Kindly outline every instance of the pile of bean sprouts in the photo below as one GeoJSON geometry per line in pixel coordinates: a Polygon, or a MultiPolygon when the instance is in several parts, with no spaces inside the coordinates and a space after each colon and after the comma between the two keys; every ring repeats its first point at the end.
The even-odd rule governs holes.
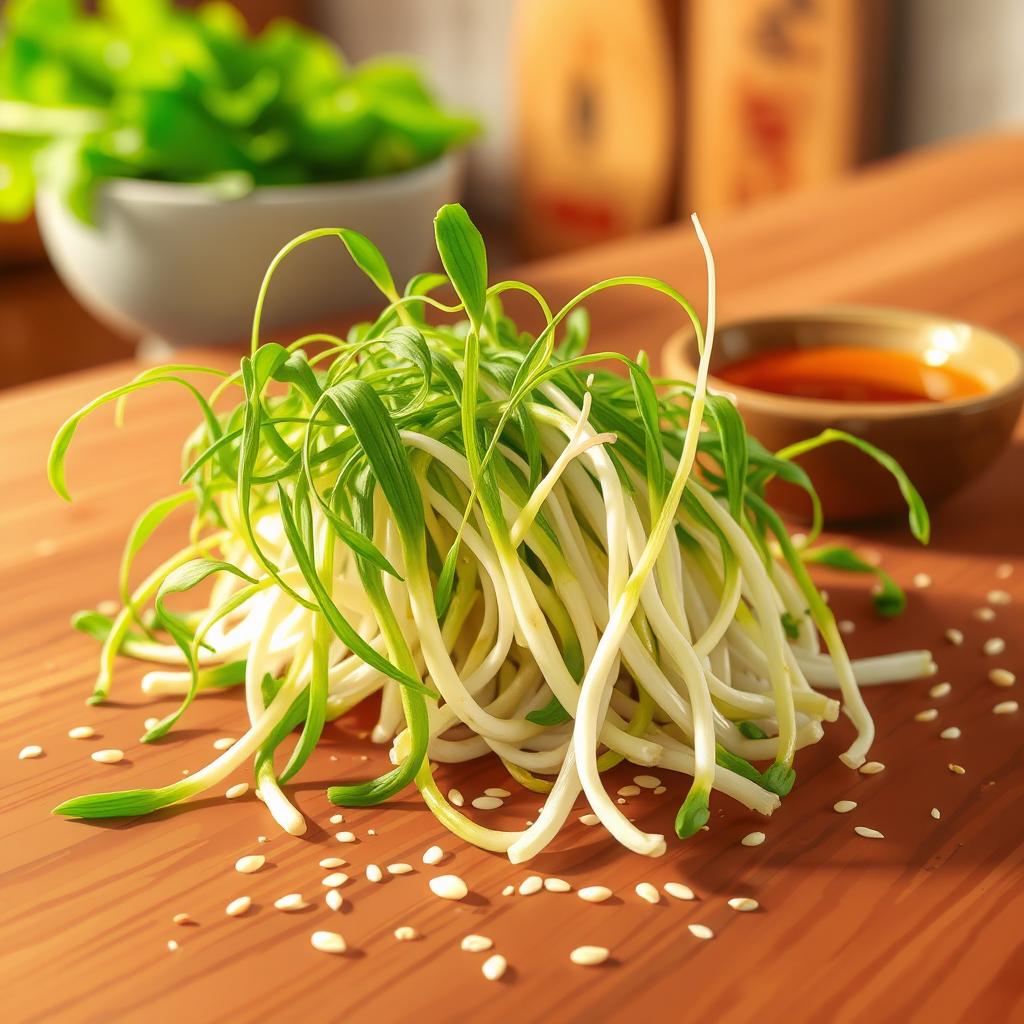
{"type": "MultiPolygon", "coordinates": [[[[139,815],[197,796],[252,761],[256,787],[269,812],[287,833],[302,834],[307,824],[286,792],[331,721],[365,701],[380,700],[373,741],[389,745],[393,769],[372,780],[339,780],[328,796],[341,806],[378,804],[412,784],[442,824],[471,843],[521,863],[545,849],[577,807],[580,793],[606,829],[629,850],[655,857],[666,850],[665,837],[637,828],[605,788],[604,773],[623,760],[690,779],[674,825],[681,839],[705,826],[712,790],[768,816],[794,784],[794,757],[844,711],[856,733],[842,760],[854,769],[865,761],[875,732],[859,686],[912,679],[934,671],[925,650],[850,661],[831,611],[807,574],[821,520],[817,502],[807,544],[798,549],[764,495],[775,476],[814,493],[792,452],[769,453],[748,435],[731,401],[706,389],[714,331],[714,265],[704,233],[693,220],[709,268],[706,328],[687,300],[666,283],[643,277],[613,278],[590,287],[557,312],[522,281],[488,282],[484,242],[461,206],[446,206],[434,222],[444,273],[419,275],[400,294],[380,253],[365,237],[342,228],[310,232],[284,247],[269,269],[257,302],[251,351],[234,374],[185,365],[155,368],[89,404],[63,425],[51,452],[51,481],[65,498],[64,459],[81,418],[142,388],[170,382],[190,390],[203,416],[184,446],[182,489],[146,509],[131,530],[121,568],[121,608],[115,617],[80,612],[75,623],[104,643],[93,702],[106,700],[118,655],[160,663],[141,680],[147,694],[181,696],[180,706],[146,733],[145,742],[159,741],[204,690],[243,688],[248,731],[207,766],[163,788],[95,794],[68,800],[56,813],[89,818],[139,815]],[[387,300],[379,317],[341,337],[311,334],[288,346],[260,342],[260,314],[276,266],[297,244],[335,235],[387,300]],[[645,358],[588,351],[584,298],[611,287],[643,287],[675,305],[696,331],[702,357],[696,382],[652,378],[645,358]],[[523,832],[488,829],[451,804],[435,784],[431,762],[453,764],[496,755],[516,783],[545,797],[542,810],[523,832]],[[194,510],[189,543],[140,582],[131,583],[134,558],[165,519],[183,505],[194,510]],[[523,292],[538,306],[545,328],[533,337],[505,316],[500,296],[523,292]],[[181,596],[206,581],[199,609],[183,610],[181,596]],[[209,399],[194,381],[204,376],[220,377],[209,399]]],[[[927,541],[927,514],[898,465],[855,438],[830,432],[799,447],[848,440],[892,470],[908,500],[912,532],[927,541]]]]}

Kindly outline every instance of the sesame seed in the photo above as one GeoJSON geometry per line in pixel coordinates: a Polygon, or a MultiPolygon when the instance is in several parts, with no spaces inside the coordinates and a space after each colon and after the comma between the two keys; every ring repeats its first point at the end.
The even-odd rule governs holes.
{"type": "Polygon", "coordinates": [[[378,883],[382,881],[383,877],[383,873],[380,867],[376,864],[370,863],[365,870],[365,876],[367,880],[372,883],[378,883]]]}
{"type": "Polygon", "coordinates": [[[701,924],[688,924],[688,929],[695,938],[702,940],[708,940],[713,938],[714,933],[708,926],[701,924]]]}
{"type": "Polygon", "coordinates": [[[954,726],[943,729],[940,733],[940,738],[950,740],[959,739],[962,734],[960,728],[954,726]]]}
{"type": "Polygon", "coordinates": [[[340,824],[344,822],[344,815],[340,813],[336,813],[330,816],[329,822],[334,825],[340,824]]]}
{"type": "Polygon", "coordinates": [[[474,953],[485,952],[493,947],[493,941],[489,938],[481,935],[471,934],[466,936],[461,940],[460,947],[462,951],[474,953]]]}
{"type": "Polygon", "coordinates": [[[1003,580],[1011,577],[1013,573],[1013,566],[1009,563],[1002,563],[996,567],[995,574],[997,578],[1003,580]]]}
{"type": "Polygon", "coordinates": [[[883,763],[875,761],[870,761],[860,766],[859,770],[860,774],[869,775],[879,774],[885,770],[885,766],[883,763]]]}
{"type": "Polygon", "coordinates": [[[608,887],[598,885],[596,886],[588,886],[581,888],[578,892],[578,897],[587,902],[594,903],[604,902],[612,896],[612,892],[608,887]]]}
{"type": "Polygon", "coordinates": [[[914,575],[912,581],[914,586],[919,589],[926,589],[932,585],[932,578],[927,573],[919,572],[914,575]]]}
{"type": "Polygon", "coordinates": [[[260,843],[265,843],[269,841],[268,837],[264,835],[257,836],[257,841],[260,843]]]}
{"type": "Polygon", "coordinates": [[[322,885],[329,888],[335,888],[339,887],[349,880],[349,876],[341,872],[334,872],[324,877],[321,881],[322,885]]]}
{"type": "Polygon", "coordinates": [[[412,941],[418,938],[419,934],[415,928],[406,925],[396,928],[393,934],[395,939],[399,941],[412,941]]]}
{"type": "Polygon", "coordinates": [[[179,947],[178,941],[174,940],[169,940],[167,943],[167,949],[171,952],[177,951],[179,947]]]}
{"type": "Polygon", "coordinates": [[[570,892],[572,888],[570,883],[560,878],[546,878],[544,881],[544,887],[546,891],[558,893],[570,892]]]}
{"type": "Polygon", "coordinates": [[[572,963],[583,966],[595,966],[604,963],[610,955],[609,950],[605,947],[587,945],[578,947],[572,950],[569,957],[572,963]]]}
{"type": "Polygon", "coordinates": [[[646,882],[641,882],[636,885],[635,889],[636,895],[646,902],[653,905],[660,902],[660,894],[657,888],[652,883],[646,882]]]}
{"type": "Polygon", "coordinates": [[[994,714],[1000,715],[1016,713],[1019,709],[1019,705],[1017,701],[1013,700],[1009,700],[996,704],[992,709],[994,714]]]}
{"type": "Polygon", "coordinates": [[[952,690],[952,685],[948,682],[941,682],[932,686],[929,690],[929,696],[935,699],[943,698],[949,694],[952,690]]]}
{"type": "Polygon", "coordinates": [[[659,778],[649,775],[638,775],[633,777],[634,784],[644,789],[649,789],[653,790],[660,786],[661,782],[659,778]]]}
{"type": "Polygon", "coordinates": [[[985,606],[975,609],[972,613],[973,617],[979,621],[990,622],[994,620],[996,616],[994,609],[985,606]]]}
{"type": "Polygon", "coordinates": [[[347,863],[343,858],[337,857],[328,857],[321,859],[318,863],[319,867],[329,870],[341,867],[347,863]]]}
{"type": "Polygon", "coordinates": [[[989,591],[986,597],[987,602],[991,605],[1002,606],[1008,605],[1012,602],[1012,597],[1007,591],[1000,589],[994,589],[989,591]]]}
{"type": "Polygon", "coordinates": [[[341,843],[352,843],[356,842],[356,836],[350,831],[342,831],[335,834],[335,839],[341,843]]]}
{"type": "Polygon", "coordinates": [[[764,843],[766,838],[765,832],[755,831],[744,836],[741,840],[741,844],[748,847],[755,847],[764,843]]]}
{"type": "Polygon", "coordinates": [[[95,731],[92,726],[85,725],[71,728],[68,732],[68,737],[72,739],[88,739],[95,736],[95,731]]]}
{"type": "Polygon", "coordinates": [[[948,768],[951,772],[955,774],[962,775],[966,774],[966,769],[962,766],[958,764],[954,763],[949,763],[948,768]]]}
{"type": "Polygon", "coordinates": [[[99,763],[108,764],[114,764],[120,762],[124,757],[123,751],[115,748],[96,750],[90,755],[91,759],[99,763]]]}
{"type": "Polygon", "coordinates": [[[39,745],[26,745],[19,751],[18,760],[34,759],[43,756],[44,752],[43,748],[39,745]]]}
{"type": "Polygon", "coordinates": [[[526,896],[534,894],[540,891],[543,887],[543,881],[540,876],[532,875],[526,878],[520,885],[518,890],[520,895],[526,896]]]}
{"type": "Polygon", "coordinates": [[[501,799],[509,798],[512,795],[510,791],[499,787],[491,787],[484,790],[484,795],[501,799]]]}
{"type": "Polygon", "coordinates": [[[854,826],[854,832],[861,837],[873,839],[883,839],[885,834],[873,828],[862,826],[854,826]]]}
{"type": "Polygon", "coordinates": [[[367,831],[367,835],[370,836],[376,836],[376,832],[374,828],[369,828],[367,831]]]}
{"type": "Polygon", "coordinates": [[[392,875],[402,875],[410,873],[414,870],[411,865],[403,862],[396,863],[390,864],[387,867],[387,872],[392,875]]]}
{"type": "Polygon", "coordinates": [[[952,646],[959,646],[963,643],[964,635],[962,631],[954,628],[950,628],[945,631],[945,638],[952,646]]]}
{"type": "Polygon", "coordinates": [[[641,791],[640,787],[636,785],[627,785],[618,789],[618,795],[624,797],[631,797],[639,795],[641,791]]]}
{"type": "Polygon", "coordinates": [[[448,799],[451,804],[456,807],[462,807],[464,804],[464,798],[461,792],[457,789],[449,789],[448,795],[448,799]]]}
{"type": "Polygon", "coordinates": [[[464,881],[458,876],[449,874],[435,877],[430,879],[428,884],[431,891],[440,898],[451,900],[462,900],[468,893],[468,889],[464,881]]]}
{"type": "Polygon", "coordinates": [[[856,625],[852,620],[845,619],[838,621],[838,628],[841,634],[848,635],[855,633],[856,625]]]}
{"type": "Polygon", "coordinates": [[[321,952],[333,954],[341,954],[345,952],[347,947],[344,939],[339,933],[328,931],[314,931],[311,936],[311,943],[313,948],[321,952]]]}
{"type": "Polygon", "coordinates": [[[917,713],[914,717],[915,721],[920,722],[931,722],[938,718],[939,711],[934,708],[928,708],[917,713]]]}
{"type": "Polygon", "coordinates": [[[728,900],[728,906],[734,910],[740,912],[753,912],[759,908],[759,904],[757,900],[747,897],[735,897],[728,900]]]}
{"type": "Polygon", "coordinates": [[[995,656],[1001,654],[1005,651],[1006,645],[1005,640],[1000,637],[993,637],[985,641],[982,648],[983,653],[988,656],[995,656]]]}
{"type": "Polygon", "coordinates": [[[493,810],[503,806],[503,800],[497,797],[485,796],[480,796],[473,799],[471,803],[474,808],[481,810],[493,810]]]}
{"type": "Polygon", "coordinates": [[[668,788],[663,785],[660,785],[653,790],[655,795],[660,795],[666,792],[668,788]]]}
{"type": "Polygon", "coordinates": [[[243,915],[251,908],[251,898],[247,896],[243,896],[233,900],[226,906],[225,910],[226,916],[237,917],[243,915]]]}
{"type": "Polygon", "coordinates": [[[834,810],[839,813],[848,813],[858,806],[857,802],[849,799],[844,799],[836,802],[833,806],[834,810]]]}
{"type": "Polygon", "coordinates": [[[172,923],[179,926],[188,925],[194,923],[192,918],[186,913],[178,913],[172,916],[172,923]]]}
{"type": "Polygon", "coordinates": [[[235,744],[236,740],[230,737],[222,737],[214,741],[213,746],[215,750],[223,751],[228,749],[235,744]]]}
{"type": "Polygon", "coordinates": [[[1017,680],[1014,673],[1004,668],[997,668],[989,671],[988,676],[989,681],[995,685],[1006,688],[1013,686],[1017,680]]]}
{"type": "Polygon", "coordinates": [[[510,884],[503,887],[502,891],[502,895],[507,897],[513,895],[515,892],[515,886],[510,884]]]}
{"type": "Polygon", "coordinates": [[[494,954],[483,963],[481,970],[483,975],[487,980],[494,981],[500,980],[505,973],[507,968],[507,961],[505,957],[499,954],[494,954]]]}
{"type": "Polygon", "coordinates": [[[264,866],[266,859],[263,855],[248,855],[240,858],[236,861],[234,866],[236,871],[240,873],[249,874],[257,872],[264,866]]]}
{"type": "Polygon", "coordinates": [[[227,799],[234,799],[242,797],[247,793],[249,788],[247,783],[242,782],[231,786],[227,790],[225,794],[227,799]]]}
{"type": "Polygon", "coordinates": [[[160,723],[160,719],[156,717],[149,717],[144,720],[144,728],[147,732],[153,729],[160,723]]]}
{"type": "Polygon", "coordinates": [[[422,857],[422,862],[426,865],[432,866],[437,864],[444,858],[445,854],[441,847],[437,845],[433,845],[426,850],[422,857]]]}
{"type": "Polygon", "coordinates": [[[930,812],[931,817],[936,820],[940,820],[941,816],[941,812],[937,807],[933,807],[930,812]]]}
{"type": "Polygon", "coordinates": [[[583,815],[578,820],[586,826],[593,826],[598,824],[600,820],[596,814],[588,813],[583,815]]]}
{"type": "Polygon", "coordinates": [[[339,890],[333,888],[328,890],[325,896],[325,902],[328,908],[334,911],[340,910],[344,902],[344,898],[339,890]]]}
{"type": "Polygon", "coordinates": [[[663,889],[666,894],[678,900],[691,901],[695,899],[695,895],[690,887],[680,882],[671,881],[663,884],[663,889]]]}
{"type": "Polygon", "coordinates": [[[289,912],[297,911],[305,908],[309,905],[304,899],[301,893],[290,893],[281,897],[274,901],[274,907],[282,911],[289,912]]]}

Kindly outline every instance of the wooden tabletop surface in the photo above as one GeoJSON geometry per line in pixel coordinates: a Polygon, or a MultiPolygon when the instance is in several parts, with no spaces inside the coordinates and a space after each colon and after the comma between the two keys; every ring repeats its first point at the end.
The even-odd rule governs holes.
{"type": "MultiPolygon", "coordinates": [[[[842,721],[797,759],[797,787],[770,821],[716,798],[710,828],[654,862],[623,853],[596,830],[574,823],[553,852],[522,868],[445,835],[412,791],[383,808],[345,812],[358,843],[339,846],[324,789],[332,780],[368,773],[383,758],[356,736],[366,719],[336,722],[293,789],[312,826],[303,839],[280,836],[258,800],[213,797],[139,821],[89,825],[48,816],[59,799],[85,791],[166,783],[212,758],[214,738],[240,734],[246,715],[237,695],[202,697],[177,734],[153,746],[138,744],[143,719],[168,709],[141,696],[138,665],[120,669],[108,706],[85,707],[98,653],[92,641],[69,630],[69,614],[114,596],[120,542],[140,506],[175,487],[177,449],[194,416],[187,402],[169,390],[134,400],[120,434],[105,413],[86,424],[69,460],[70,508],[48,491],[43,475],[47,444],[59,421],[94,394],[127,379],[137,366],[122,363],[10,392],[0,399],[0,585],[5,673],[0,709],[0,923],[0,990],[5,1021],[532,1021],[679,1020],[754,1021],[1024,1020],[1024,714],[992,715],[995,703],[1020,695],[987,682],[987,669],[1004,665],[1024,681],[1024,435],[980,482],[935,511],[933,545],[919,550],[898,526],[866,529],[856,535],[911,592],[908,613],[897,622],[877,622],[859,581],[825,579],[835,608],[858,624],[848,643],[855,654],[930,646],[952,693],[932,700],[928,681],[870,691],[882,775],[853,774],[836,760],[851,732],[842,721]],[[616,898],[600,906],[556,893],[503,897],[501,890],[532,872],[613,888],[616,898]],[[443,867],[466,878],[472,897],[455,905],[429,896],[421,853],[434,842],[448,851],[443,867]],[[500,984],[482,979],[479,955],[459,951],[459,939],[470,931],[490,936],[512,966],[500,984]],[[340,914],[323,907],[318,859],[341,854],[353,865],[340,914]],[[690,884],[698,899],[648,906],[633,894],[637,881],[690,884]],[[351,953],[334,958],[311,949],[308,935],[319,927],[343,932],[351,953]],[[608,945],[614,960],[598,969],[572,966],[567,953],[579,944],[608,945]],[[367,863],[411,862],[416,872],[374,886],[361,877],[367,863]],[[1014,595],[987,624],[971,615],[996,586],[1014,595]],[[298,890],[317,904],[291,916],[273,909],[275,898],[298,890]],[[250,877],[232,870],[237,856],[266,853],[269,867],[250,877]],[[124,748],[125,763],[101,766],[87,756],[96,746],[124,748]],[[255,905],[243,919],[224,916],[227,901],[247,893],[255,905]],[[738,915],[725,902],[732,896],[755,896],[762,909],[738,915]],[[995,634],[1007,640],[1004,655],[985,658],[980,645],[995,634]],[[397,943],[391,932],[407,923],[423,934],[416,942],[397,943]],[[738,840],[756,828],[768,834],[764,846],[745,848],[738,840]],[[44,746],[45,757],[21,761],[16,755],[29,742],[44,746]],[[69,740],[69,727],[95,726],[96,740],[69,740]],[[914,722],[914,713],[931,705],[941,712],[931,724],[914,722]],[[858,838],[854,824],[881,829],[883,841],[858,838]],[[712,941],[693,939],[690,922],[712,927],[712,941]],[[849,816],[831,810],[840,797],[860,804],[849,816]],[[943,641],[949,626],[964,631],[962,647],[943,641]],[[938,738],[950,724],[964,730],[959,741],[938,738]],[[918,571],[932,576],[926,590],[910,585],[918,571]],[[178,912],[191,914],[194,926],[171,925],[178,912]]],[[[1001,138],[927,152],[824,189],[706,224],[717,257],[722,318],[850,300],[921,308],[971,319],[1024,340],[1024,138],[1001,138]]],[[[698,297],[705,287],[699,253],[689,230],[681,227],[526,268],[523,274],[555,300],[612,273],[655,273],[698,297]]],[[[678,325],[668,305],[628,292],[590,304],[601,343],[654,351],[678,325]]],[[[629,810],[647,827],[670,831],[678,783],[666,795],[631,798],[629,810]]],[[[493,764],[440,773],[470,797],[503,778],[493,764]]],[[[487,820],[521,827],[539,802],[526,793],[487,820]]]]}

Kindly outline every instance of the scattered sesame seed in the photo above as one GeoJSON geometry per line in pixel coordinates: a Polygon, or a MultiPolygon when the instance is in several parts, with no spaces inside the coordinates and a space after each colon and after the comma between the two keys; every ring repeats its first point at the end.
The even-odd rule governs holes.
{"type": "Polygon", "coordinates": [[[341,954],[345,952],[347,947],[344,939],[339,933],[328,931],[314,931],[311,936],[311,943],[314,949],[323,952],[333,954],[341,954]]]}
{"type": "Polygon", "coordinates": [[[954,763],[949,763],[948,768],[951,772],[955,774],[962,775],[966,774],[966,769],[962,766],[958,764],[954,763]]]}
{"type": "Polygon", "coordinates": [[[188,913],[178,913],[172,916],[172,923],[179,926],[183,926],[195,923],[188,913]]]}
{"type": "Polygon", "coordinates": [[[383,873],[380,867],[376,864],[370,863],[365,870],[365,876],[367,880],[372,883],[378,883],[382,881],[383,877],[383,873]]]}
{"type": "Polygon", "coordinates": [[[178,941],[174,940],[169,940],[167,943],[167,949],[171,952],[177,951],[179,947],[178,941]]]}
{"type": "Polygon", "coordinates": [[[290,893],[281,897],[274,901],[274,907],[282,911],[289,912],[301,910],[305,908],[309,905],[304,899],[301,893],[290,893]]]}
{"type": "Polygon", "coordinates": [[[927,573],[919,572],[913,576],[912,581],[914,586],[919,589],[926,589],[932,585],[932,578],[927,573]]]}
{"type": "Polygon", "coordinates": [[[520,885],[518,890],[520,895],[526,896],[534,894],[540,891],[543,887],[543,881],[540,876],[532,875],[526,878],[520,885]]]}
{"type": "Polygon", "coordinates": [[[335,839],[341,843],[352,843],[356,842],[356,836],[350,831],[342,831],[335,834],[335,839]]]}
{"type": "Polygon", "coordinates": [[[992,709],[994,714],[1000,715],[1016,713],[1019,709],[1019,705],[1017,701],[1013,700],[1009,700],[996,704],[992,709]]]}
{"type": "Polygon", "coordinates": [[[507,968],[507,961],[505,957],[499,954],[494,954],[483,963],[481,970],[483,975],[487,980],[494,981],[500,980],[505,973],[507,968]]]}
{"type": "Polygon", "coordinates": [[[644,789],[649,789],[653,790],[660,786],[661,782],[659,778],[649,775],[638,775],[633,777],[634,784],[644,789]]]}
{"type": "Polygon", "coordinates": [[[493,810],[503,806],[503,800],[497,797],[485,796],[480,796],[475,798],[471,802],[473,807],[482,810],[493,810]]]}
{"type": "Polygon", "coordinates": [[[215,750],[223,751],[228,749],[235,744],[236,740],[231,737],[222,737],[214,741],[213,746],[215,750]]]}
{"type": "Polygon", "coordinates": [[[678,900],[691,901],[695,899],[695,895],[690,887],[680,882],[671,881],[663,884],[663,889],[666,894],[678,900]]]}
{"type": "Polygon", "coordinates": [[[233,900],[226,906],[225,911],[227,916],[237,917],[245,914],[251,908],[251,898],[247,896],[243,896],[233,900]]]}
{"type": "Polygon", "coordinates": [[[68,737],[72,739],[88,739],[95,736],[95,731],[92,726],[84,725],[71,728],[68,732],[68,737]]]}
{"type": "Polygon", "coordinates": [[[659,795],[663,794],[668,790],[664,785],[660,785],[653,790],[655,795],[659,795]]]}
{"type": "Polygon", "coordinates": [[[510,884],[503,887],[502,891],[502,895],[507,897],[513,895],[515,892],[515,886],[510,884]]]}
{"type": "Polygon", "coordinates": [[[242,782],[231,786],[227,790],[225,794],[227,799],[235,799],[243,796],[247,793],[249,788],[247,783],[242,782]]]}
{"type": "Polygon", "coordinates": [[[608,887],[598,885],[596,886],[587,886],[580,889],[577,894],[581,899],[587,902],[594,903],[604,902],[612,896],[612,892],[608,887]]]}
{"type": "Polygon", "coordinates": [[[448,799],[451,804],[456,807],[462,807],[464,804],[464,798],[459,790],[454,788],[449,790],[448,795],[448,799]]]}
{"type": "Polygon", "coordinates": [[[329,822],[334,825],[340,824],[344,822],[344,815],[340,813],[336,813],[330,816],[329,822]]]}
{"type": "Polygon", "coordinates": [[[618,789],[618,795],[624,797],[631,797],[639,795],[642,789],[637,785],[627,785],[618,789]]]}
{"type": "Polygon", "coordinates": [[[609,950],[605,947],[585,945],[578,947],[571,951],[569,957],[572,963],[583,966],[595,966],[604,963],[610,955],[609,950]]]}
{"type": "Polygon", "coordinates": [[[332,888],[328,890],[325,896],[325,902],[329,909],[333,911],[339,911],[343,904],[344,898],[340,891],[332,888]]]}
{"type": "Polygon", "coordinates": [[[952,685],[948,682],[941,682],[932,686],[929,690],[929,696],[935,699],[943,698],[949,694],[952,690],[952,685]]]}
{"type": "Polygon", "coordinates": [[[915,714],[914,719],[918,722],[931,722],[938,718],[939,713],[937,709],[933,708],[927,708],[915,714]]]}
{"type": "Polygon", "coordinates": [[[856,625],[852,620],[846,619],[838,621],[838,628],[841,634],[848,635],[855,633],[856,625]]]}
{"type": "Polygon", "coordinates": [[[962,734],[961,729],[955,726],[951,726],[944,729],[940,732],[940,738],[950,740],[959,739],[962,734]]]}
{"type": "Polygon", "coordinates": [[[994,589],[989,591],[986,597],[987,602],[991,605],[1002,606],[1008,605],[1012,602],[1012,597],[1006,590],[998,589],[994,589]]]}
{"type": "Polygon", "coordinates": [[[328,857],[321,859],[318,863],[319,867],[329,870],[345,866],[346,862],[345,859],[338,857],[328,857]]]}
{"type": "Polygon", "coordinates": [[[617,797],[615,802],[619,805],[625,805],[627,800],[623,797],[617,797]]]}
{"type": "Polygon", "coordinates": [[[147,732],[159,725],[160,719],[156,717],[149,717],[144,720],[144,728],[147,732]]]}
{"type": "Polygon", "coordinates": [[[877,761],[870,761],[860,766],[859,771],[861,774],[868,775],[878,774],[885,771],[885,764],[877,761]]]}
{"type": "Polygon", "coordinates": [[[945,631],[945,638],[952,646],[959,646],[963,643],[964,635],[962,631],[954,628],[950,628],[945,631]]]}
{"type": "Polygon", "coordinates": [[[861,837],[873,839],[883,839],[885,834],[873,828],[862,826],[854,826],[854,832],[861,837]]]}
{"type": "Polygon", "coordinates": [[[976,609],[972,612],[973,617],[979,621],[990,622],[994,620],[996,616],[996,614],[993,608],[983,606],[976,609]]]}
{"type": "Polygon", "coordinates": [[[1006,688],[1013,686],[1017,680],[1014,673],[1004,668],[997,668],[989,671],[988,676],[989,681],[995,685],[1006,688]]]}
{"type": "Polygon", "coordinates": [[[430,879],[428,884],[431,891],[440,898],[451,900],[462,900],[468,893],[468,889],[465,883],[459,876],[449,874],[434,877],[430,879]]]}
{"type": "Polygon", "coordinates": [[[839,813],[848,813],[858,806],[857,802],[849,799],[844,799],[836,802],[833,806],[834,810],[839,813]]]}
{"type": "Polygon", "coordinates": [[[985,641],[982,648],[983,653],[988,656],[995,656],[1001,654],[1005,651],[1006,645],[1005,641],[1000,637],[993,637],[985,641]]]}
{"type": "Polygon", "coordinates": [[[248,855],[240,858],[236,861],[234,866],[236,871],[240,873],[249,874],[257,872],[265,865],[266,859],[263,855],[248,855]]]}
{"type": "Polygon", "coordinates": [[[933,807],[930,812],[931,817],[936,820],[940,820],[941,816],[941,812],[937,807],[933,807]]]}
{"type": "Polygon", "coordinates": [[[268,837],[264,835],[257,836],[257,841],[260,843],[265,843],[269,841],[268,837]]]}
{"type": "Polygon", "coordinates": [[[367,835],[370,836],[376,836],[376,830],[370,827],[367,831],[367,835]]]}
{"type": "Polygon", "coordinates": [[[108,764],[114,764],[120,762],[124,757],[124,753],[120,749],[112,748],[95,751],[90,755],[91,759],[99,763],[108,764]]]}
{"type": "Polygon", "coordinates": [[[393,934],[395,939],[399,941],[412,941],[420,937],[415,928],[406,925],[396,928],[393,934]]]}
{"type": "Polygon", "coordinates": [[[996,567],[995,574],[997,578],[1003,580],[1011,577],[1013,573],[1013,566],[1009,563],[1002,563],[996,567]]]}
{"type": "Polygon", "coordinates": [[[598,824],[600,820],[596,814],[588,813],[583,815],[578,820],[586,826],[593,826],[598,824]]]}
{"type": "Polygon", "coordinates": [[[493,948],[493,941],[489,938],[481,935],[471,934],[466,936],[461,940],[460,947],[462,951],[474,953],[484,952],[493,948]]]}
{"type": "Polygon", "coordinates": [[[413,871],[413,867],[407,863],[400,862],[387,865],[387,872],[391,875],[402,875],[410,873],[413,871]]]}
{"type": "Polygon", "coordinates": [[[728,900],[728,906],[734,910],[740,912],[753,912],[759,908],[759,904],[757,900],[749,897],[735,897],[728,900]]]}
{"type": "Polygon", "coordinates": [[[322,879],[321,884],[326,887],[333,888],[339,887],[348,881],[349,876],[341,872],[334,872],[326,876],[322,879]]]}
{"type": "Polygon", "coordinates": [[[504,799],[509,797],[512,795],[510,791],[499,787],[491,787],[484,790],[484,795],[497,798],[504,799]]]}
{"type": "Polygon", "coordinates": [[[714,933],[708,926],[701,924],[688,924],[688,929],[695,938],[702,940],[708,940],[714,937],[714,933]]]}
{"type": "Polygon", "coordinates": [[[741,840],[741,844],[748,847],[755,847],[764,843],[766,838],[765,832],[755,831],[744,836],[741,840]]]}
{"type": "Polygon", "coordinates": [[[657,888],[652,883],[646,882],[640,882],[635,887],[635,891],[638,897],[648,903],[653,905],[660,902],[660,894],[657,888]]]}
{"type": "Polygon", "coordinates": [[[426,865],[432,866],[438,864],[445,856],[444,852],[440,846],[436,845],[431,845],[424,853],[422,857],[422,862],[426,865]]]}
{"type": "Polygon", "coordinates": [[[18,760],[34,759],[43,756],[44,752],[42,746],[33,744],[24,747],[19,751],[18,760]]]}
{"type": "Polygon", "coordinates": [[[546,891],[558,893],[570,892],[573,889],[570,883],[560,878],[546,878],[544,881],[544,887],[546,891]]]}

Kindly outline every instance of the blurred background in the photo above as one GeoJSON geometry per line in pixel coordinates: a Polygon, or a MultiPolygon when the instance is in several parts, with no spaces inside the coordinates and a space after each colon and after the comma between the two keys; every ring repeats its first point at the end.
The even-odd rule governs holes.
{"type": "MultiPolygon", "coordinates": [[[[481,128],[466,150],[460,195],[486,234],[493,266],[535,259],[652,229],[697,209],[704,215],[765,202],[782,194],[811,189],[874,160],[960,136],[1011,129],[1024,124],[1024,3],[1015,0],[531,0],[240,0],[236,5],[254,32],[285,16],[326,34],[352,63],[389,53],[411,55],[443,104],[476,116],[481,128]]],[[[73,298],[52,269],[32,218],[0,225],[0,386],[9,386],[131,355],[136,340],[96,319],[73,298]]],[[[0,136],[0,188],[6,175],[0,136]]]]}

